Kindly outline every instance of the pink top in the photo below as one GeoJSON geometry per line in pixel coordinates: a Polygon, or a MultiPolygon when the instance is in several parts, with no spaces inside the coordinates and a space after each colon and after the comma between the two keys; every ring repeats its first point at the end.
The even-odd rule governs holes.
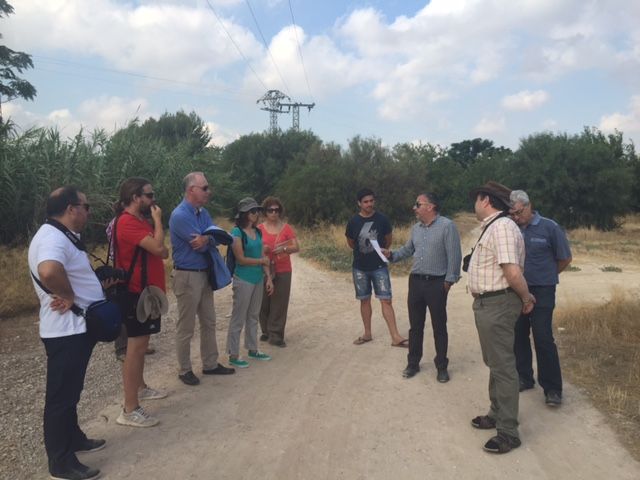
{"type": "Polygon", "coordinates": [[[285,223],[279,234],[272,234],[268,232],[264,224],[258,224],[258,228],[261,230],[263,243],[269,253],[272,262],[275,263],[275,273],[284,273],[292,271],[290,256],[288,253],[281,253],[277,255],[270,254],[277,245],[282,245],[288,247],[293,245],[292,240],[296,238],[295,233],[289,224],[285,223]]]}

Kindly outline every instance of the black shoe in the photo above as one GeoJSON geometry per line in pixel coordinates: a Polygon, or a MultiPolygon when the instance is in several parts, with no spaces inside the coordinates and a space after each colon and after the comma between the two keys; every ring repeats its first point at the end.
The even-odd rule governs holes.
{"type": "Polygon", "coordinates": [[[416,375],[420,370],[420,367],[408,366],[403,370],[402,374],[404,378],[410,378],[416,375]]]}
{"type": "Polygon", "coordinates": [[[545,404],[549,406],[556,407],[560,406],[562,403],[562,398],[560,393],[556,391],[549,391],[545,396],[545,404]]]}
{"type": "Polygon", "coordinates": [[[267,341],[269,340],[269,336],[266,334],[261,334],[260,339],[260,341],[267,341]]]}
{"type": "Polygon", "coordinates": [[[84,480],[97,479],[100,474],[100,470],[88,467],[78,462],[78,464],[72,468],[68,468],[63,471],[55,472],[50,472],[50,478],[54,480],[84,480]]]}
{"type": "Polygon", "coordinates": [[[496,436],[492,437],[484,446],[484,450],[491,453],[502,454],[510,452],[512,449],[517,448],[521,445],[521,441],[519,438],[508,435],[500,431],[496,436]]]}
{"type": "Polygon", "coordinates": [[[77,452],[86,453],[99,451],[105,447],[106,443],[105,439],[87,439],[74,451],[77,452]]]}
{"type": "Polygon", "coordinates": [[[496,429],[496,420],[486,415],[484,416],[477,416],[471,420],[471,424],[474,428],[481,429],[496,429]]]}
{"type": "Polygon", "coordinates": [[[445,383],[449,381],[450,377],[446,368],[441,368],[443,369],[438,369],[437,376],[437,381],[441,383],[445,383]]]}
{"type": "Polygon", "coordinates": [[[286,347],[286,342],[283,340],[275,340],[271,341],[270,339],[269,344],[272,345],[277,346],[282,348],[286,347]]]}
{"type": "Polygon", "coordinates": [[[519,381],[519,391],[522,392],[526,390],[533,389],[534,387],[534,383],[532,382],[521,379],[519,381]]]}
{"type": "Polygon", "coordinates": [[[200,381],[197,376],[196,377],[192,371],[189,371],[184,374],[180,375],[179,374],[179,378],[184,384],[192,386],[199,385],[200,381]]]}
{"type": "MultiPolygon", "coordinates": [[[[226,367],[218,363],[216,367],[212,369],[203,369],[202,372],[205,375],[225,375],[234,374],[236,369],[232,368],[226,367]]],[[[195,374],[194,377],[195,379],[195,374]]]]}

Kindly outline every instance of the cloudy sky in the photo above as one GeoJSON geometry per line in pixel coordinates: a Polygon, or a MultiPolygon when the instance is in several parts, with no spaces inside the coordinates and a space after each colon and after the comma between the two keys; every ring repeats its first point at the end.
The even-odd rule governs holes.
{"type": "MultiPolygon", "coordinates": [[[[267,130],[269,114],[259,109],[258,99],[271,89],[281,90],[295,102],[317,104],[309,113],[305,107],[300,113],[301,128],[311,130],[324,140],[345,144],[353,135],[376,136],[389,146],[399,142],[426,142],[443,145],[476,137],[492,139],[496,144],[516,148],[522,137],[541,131],[579,133],[584,126],[595,126],[607,132],[618,129],[638,145],[640,126],[640,2],[615,0],[320,0],[10,0],[16,14],[0,20],[0,30],[8,47],[32,54],[35,68],[25,74],[39,92],[34,102],[15,101],[3,105],[3,113],[23,128],[35,125],[56,125],[66,136],[73,136],[81,126],[90,129],[100,127],[112,132],[136,117],[140,119],[180,110],[196,111],[208,124],[216,144],[223,145],[243,134],[267,130]]],[[[280,128],[290,128],[292,117],[279,115],[280,128]]]]}

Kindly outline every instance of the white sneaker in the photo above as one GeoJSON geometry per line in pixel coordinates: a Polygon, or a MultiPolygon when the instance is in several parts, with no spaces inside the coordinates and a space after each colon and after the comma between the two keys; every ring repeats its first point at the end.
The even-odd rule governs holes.
{"type": "Polygon", "coordinates": [[[167,397],[167,393],[163,391],[154,389],[148,386],[143,388],[138,391],[138,397],[140,401],[145,400],[153,400],[162,399],[167,397]]]}
{"type": "Polygon", "coordinates": [[[147,412],[140,406],[139,406],[131,412],[127,414],[123,409],[116,422],[121,425],[137,427],[151,427],[156,425],[160,422],[158,419],[147,412]]]}

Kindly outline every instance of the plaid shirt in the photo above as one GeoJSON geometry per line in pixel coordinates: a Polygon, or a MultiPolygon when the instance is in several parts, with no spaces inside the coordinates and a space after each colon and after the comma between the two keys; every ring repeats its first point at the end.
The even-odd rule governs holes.
{"type": "MultiPolygon", "coordinates": [[[[518,226],[511,219],[504,217],[496,220],[486,231],[476,246],[471,259],[468,274],[468,286],[472,294],[477,294],[507,289],[509,285],[502,271],[501,264],[517,264],[524,269],[525,251],[523,238],[518,226]]],[[[484,219],[481,225],[482,229],[500,213],[496,213],[484,219]]]]}

